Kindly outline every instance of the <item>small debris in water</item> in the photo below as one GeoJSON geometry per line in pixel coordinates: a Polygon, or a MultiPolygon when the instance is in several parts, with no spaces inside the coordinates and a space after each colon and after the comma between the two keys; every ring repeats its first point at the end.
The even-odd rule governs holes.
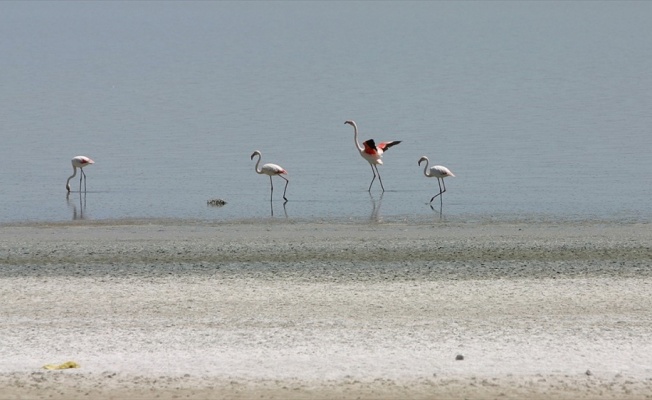
{"type": "Polygon", "coordinates": [[[79,364],[73,361],[69,361],[61,364],[48,364],[43,366],[44,369],[51,370],[69,369],[72,368],[80,368],[79,364]]]}
{"type": "Polygon", "coordinates": [[[212,199],[207,201],[207,204],[211,206],[213,206],[220,207],[225,205],[226,204],[227,204],[225,200],[217,198],[218,199],[212,199]]]}
{"type": "Polygon", "coordinates": [[[587,369],[588,370],[584,373],[588,376],[589,376],[593,375],[591,371],[587,369]]]}
{"type": "Polygon", "coordinates": [[[456,357],[456,360],[464,360],[464,356],[460,354],[459,353],[456,357]]]}

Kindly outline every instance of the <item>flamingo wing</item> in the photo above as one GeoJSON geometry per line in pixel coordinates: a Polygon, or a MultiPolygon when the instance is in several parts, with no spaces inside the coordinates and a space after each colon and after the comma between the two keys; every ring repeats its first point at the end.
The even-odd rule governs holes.
{"type": "Polygon", "coordinates": [[[386,151],[393,146],[397,145],[401,143],[401,141],[391,141],[389,142],[381,142],[378,146],[383,152],[386,151]]]}
{"type": "Polygon", "coordinates": [[[88,157],[84,156],[75,156],[72,160],[73,165],[80,168],[90,164],[94,164],[94,161],[88,157]]]}
{"type": "Polygon", "coordinates": [[[272,175],[287,174],[287,172],[285,169],[278,165],[270,163],[266,164],[264,164],[261,169],[263,173],[271,176],[272,175]]]}
{"type": "Polygon", "coordinates": [[[379,153],[378,149],[373,139],[369,139],[363,143],[364,147],[364,151],[366,154],[373,155],[378,155],[379,153]]]}
{"type": "Polygon", "coordinates": [[[455,177],[455,175],[447,168],[443,166],[439,165],[436,165],[432,167],[431,166],[430,171],[432,176],[441,178],[448,177],[448,176],[455,177]]]}

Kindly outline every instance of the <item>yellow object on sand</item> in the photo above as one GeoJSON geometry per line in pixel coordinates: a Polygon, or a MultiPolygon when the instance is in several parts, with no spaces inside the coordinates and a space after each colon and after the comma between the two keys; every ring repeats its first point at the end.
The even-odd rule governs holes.
{"type": "Polygon", "coordinates": [[[43,368],[49,370],[59,370],[63,369],[80,368],[79,364],[73,361],[69,361],[62,364],[52,364],[44,365],[43,368]]]}

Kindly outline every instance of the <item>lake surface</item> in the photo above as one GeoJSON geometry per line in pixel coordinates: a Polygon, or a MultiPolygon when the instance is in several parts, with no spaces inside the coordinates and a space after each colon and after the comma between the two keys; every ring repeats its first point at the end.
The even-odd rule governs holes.
{"type": "Polygon", "coordinates": [[[0,171],[0,223],[64,221],[74,219],[173,218],[217,221],[272,217],[296,219],[391,220],[592,219],[652,222],[652,2],[36,2],[0,2],[0,171]],[[378,185],[366,192],[373,172],[356,151],[348,118],[357,121],[362,140],[403,140],[385,154],[380,171],[386,191],[382,196],[378,185]],[[282,206],[283,181],[276,178],[274,203],[269,202],[269,178],[255,173],[250,154],[259,149],[264,161],[280,164],[289,171],[288,203],[282,206]],[[442,210],[436,200],[432,210],[426,203],[438,190],[436,179],[426,179],[416,161],[423,155],[451,169],[457,177],[447,178],[442,210]],[[96,163],[86,169],[88,193],[80,195],[78,177],[72,180],[73,193],[66,195],[65,181],[72,172],[70,160],[75,155],[89,155],[96,163]],[[207,200],[224,198],[226,207],[209,207],[207,200]]]}

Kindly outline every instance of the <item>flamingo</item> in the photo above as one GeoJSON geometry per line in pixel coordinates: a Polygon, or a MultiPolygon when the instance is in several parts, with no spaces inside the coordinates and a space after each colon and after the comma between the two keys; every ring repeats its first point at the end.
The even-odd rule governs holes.
{"type": "MultiPolygon", "coordinates": [[[[427,177],[433,177],[437,178],[439,186],[439,193],[434,196],[430,199],[430,203],[438,196],[442,195],[446,190],[444,180],[444,178],[449,176],[454,177],[456,176],[446,167],[440,165],[436,165],[428,168],[429,161],[426,156],[422,156],[418,162],[419,166],[424,160],[426,163],[424,170],[424,175],[427,177]],[[441,189],[443,184],[443,190],[441,189]]],[[[440,203],[444,203],[441,197],[440,198],[440,203]]]]}
{"type": "Polygon", "coordinates": [[[94,161],[88,157],[84,156],[77,156],[73,157],[71,161],[73,169],[73,173],[68,179],[66,184],[66,188],[69,193],[71,191],[70,186],[70,180],[75,177],[77,172],[77,168],[79,168],[81,172],[80,177],[80,193],[81,191],[81,187],[82,177],[84,180],[84,191],[86,191],[86,175],[82,169],[88,165],[94,164],[94,161]]]}
{"type": "Polygon", "coordinates": [[[366,140],[363,144],[364,146],[360,145],[358,141],[358,129],[355,121],[348,120],[343,123],[352,125],[354,129],[354,140],[356,147],[363,158],[368,161],[371,167],[373,175],[368,191],[370,191],[377,174],[379,179],[383,193],[385,191],[380,174],[376,166],[384,164],[381,159],[383,153],[393,146],[402,142],[400,141],[381,142],[377,145],[373,139],[366,140]]]}
{"type": "Polygon", "coordinates": [[[259,174],[264,174],[270,177],[271,192],[270,193],[270,201],[272,201],[273,187],[272,176],[278,176],[286,181],[283,197],[286,202],[288,201],[285,195],[287,190],[287,187],[289,183],[288,179],[282,176],[283,174],[287,174],[287,171],[279,165],[270,163],[265,164],[259,169],[258,167],[261,160],[262,156],[260,151],[257,150],[252,153],[251,157],[252,161],[257,154],[258,158],[255,167],[255,171],[259,174]]]}

